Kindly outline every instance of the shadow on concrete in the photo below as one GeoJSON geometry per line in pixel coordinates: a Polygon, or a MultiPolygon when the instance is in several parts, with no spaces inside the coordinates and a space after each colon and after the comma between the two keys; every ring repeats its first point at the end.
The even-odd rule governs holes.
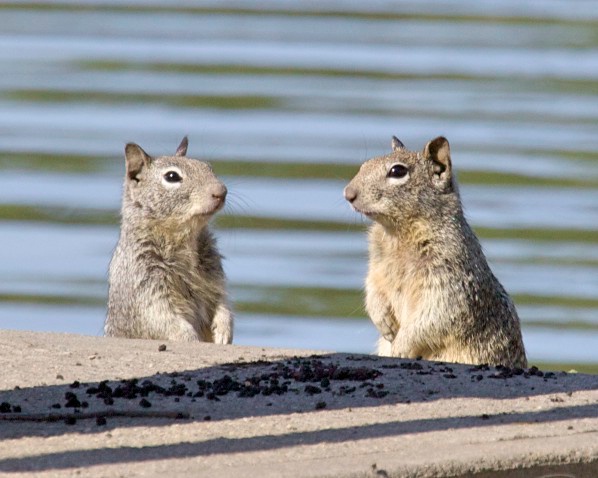
{"type": "Polygon", "coordinates": [[[564,415],[570,418],[596,417],[596,405],[582,405],[535,412],[517,413],[484,417],[461,417],[421,419],[410,421],[395,421],[384,423],[313,431],[230,439],[224,438],[157,446],[109,448],[70,451],[0,460],[0,472],[36,472],[54,469],[80,468],[89,466],[195,457],[210,455],[274,450],[297,446],[332,443],[397,436],[406,434],[509,424],[536,422],[548,422],[562,420],[564,415]]]}
{"type": "MultiPolygon", "coordinates": [[[[565,394],[554,401],[566,401],[567,396],[578,391],[598,389],[598,376],[578,374],[543,373],[533,368],[526,371],[378,357],[368,355],[331,354],[271,361],[227,364],[192,370],[141,377],[133,381],[109,381],[104,385],[110,387],[112,403],[106,397],[99,382],[35,387],[0,392],[0,401],[10,413],[0,413],[0,439],[30,436],[54,436],[70,433],[98,433],[114,427],[145,426],[163,426],[173,423],[177,414],[182,414],[186,421],[220,420],[257,416],[281,415],[325,409],[330,410],[435,401],[456,398],[479,398],[508,399],[550,394],[565,394]],[[94,418],[104,416],[109,421],[106,426],[97,426],[94,418]],[[111,417],[114,411],[123,412],[124,418],[111,417]],[[40,421],[25,421],[26,416],[33,418],[41,416],[40,421]],[[67,419],[79,418],[76,424],[66,424],[67,419]],[[12,413],[15,406],[21,408],[21,413],[12,413]],[[83,421],[80,414],[86,414],[92,417],[83,421]]],[[[350,431],[375,437],[377,433],[398,433],[402,430],[422,431],[427,421],[415,424],[395,424],[360,428],[350,431]]],[[[484,425],[479,416],[431,421],[430,430],[484,425]]],[[[567,417],[596,416],[596,409],[573,407],[567,417]]],[[[533,419],[550,420],[551,412],[542,412],[533,419]]],[[[566,402],[556,407],[562,419],[566,402]]],[[[500,420],[518,420],[517,415],[503,416],[500,420]]],[[[318,432],[315,439],[327,440],[325,432],[318,432]]],[[[281,437],[275,437],[272,443],[281,443],[281,437]]],[[[267,447],[268,440],[262,437],[261,442],[267,447]]],[[[0,462],[0,470],[8,462],[0,462]]],[[[340,436],[336,430],[331,436],[340,436]]],[[[290,434],[285,440],[294,440],[290,434]]],[[[193,446],[205,447],[204,443],[193,446]]],[[[246,440],[239,443],[254,443],[246,440]]]]}

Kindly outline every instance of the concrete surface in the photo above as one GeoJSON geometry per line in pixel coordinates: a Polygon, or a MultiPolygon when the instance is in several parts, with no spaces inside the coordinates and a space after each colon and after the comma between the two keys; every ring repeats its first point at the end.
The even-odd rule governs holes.
{"type": "Polygon", "coordinates": [[[421,477],[444,476],[509,477],[598,477],[598,376],[592,375],[501,370],[421,361],[380,358],[372,356],[201,344],[174,343],[0,330],[0,475],[48,477],[61,476],[111,477],[189,476],[332,477],[421,477]]]}

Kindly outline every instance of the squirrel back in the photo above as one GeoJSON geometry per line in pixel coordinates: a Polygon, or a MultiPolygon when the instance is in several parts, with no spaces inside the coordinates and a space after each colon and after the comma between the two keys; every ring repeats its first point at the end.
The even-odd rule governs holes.
{"type": "Polygon", "coordinates": [[[489,267],[479,242],[464,216],[455,175],[452,170],[449,143],[445,138],[439,137],[429,142],[421,153],[408,151],[398,139],[393,137],[391,154],[366,161],[345,190],[345,197],[355,209],[375,221],[369,231],[369,268],[366,280],[366,310],[381,333],[379,354],[413,358],[420,356],[432,360],[480,364],[489,364],[525,367],[526,361],[519,320],[514,304],[489,267]]]}
{"type": "Polygon", "coordinates": [[[174,156],[151,157],[138,145],[131,143],[125,147],[126,170],[121,213],[121,233],[110,265],[108,309],[105,330],[106,336],[228,343],[232,341],[233,317],[227,302],[225,277],[215,240],[208,226],[209,219],[223,207],[227,192],[226,187],[214,174],[208,163],[185,157],[188,143],[185,136],[174,156]]]}

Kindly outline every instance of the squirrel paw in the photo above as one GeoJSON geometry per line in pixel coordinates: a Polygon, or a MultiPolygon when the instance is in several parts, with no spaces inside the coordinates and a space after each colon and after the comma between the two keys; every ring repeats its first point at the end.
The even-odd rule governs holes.
{"type": "Polygon", "coordinates": [[[214,343],[219,344],[231,344],[233,339],[233,334],[234,318],[232,313],[227,304],[221,304],[217,309],[217,310],[212,323],[212,331],[214,343]]]}

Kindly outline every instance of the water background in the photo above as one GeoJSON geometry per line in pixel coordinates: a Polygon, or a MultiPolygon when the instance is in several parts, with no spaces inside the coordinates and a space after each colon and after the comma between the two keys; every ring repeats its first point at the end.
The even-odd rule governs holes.
{"type": "Polygon", "coordinates": [[[362,308],[362,287],[367,261],[365,231],[368,222],[352,212],[342,197],[342,189],[366,158],[389,152],[393,133],[415,151],[440,133],[449,139],[468,218],[479,235],[493,269],[517,304],[529,357],[533,363],[598,371],[598,2],[587,1],[515,2],[489,4],[466,0],[431,2],[349,1],[208,2],[131,0],[99,1],[2,2],[0,12],[0,328],[101,334],[105,312],[108,262],[117,239],[124,143],[135,141],[153,155],[172,154],[184,134],[190,136],[189,156],[210,160],[231,191],[229,205],[213,224],[223,251],[237,318],[235,344],[294,347],[354,352],[373,352],[377,334],[362,308]]]}

